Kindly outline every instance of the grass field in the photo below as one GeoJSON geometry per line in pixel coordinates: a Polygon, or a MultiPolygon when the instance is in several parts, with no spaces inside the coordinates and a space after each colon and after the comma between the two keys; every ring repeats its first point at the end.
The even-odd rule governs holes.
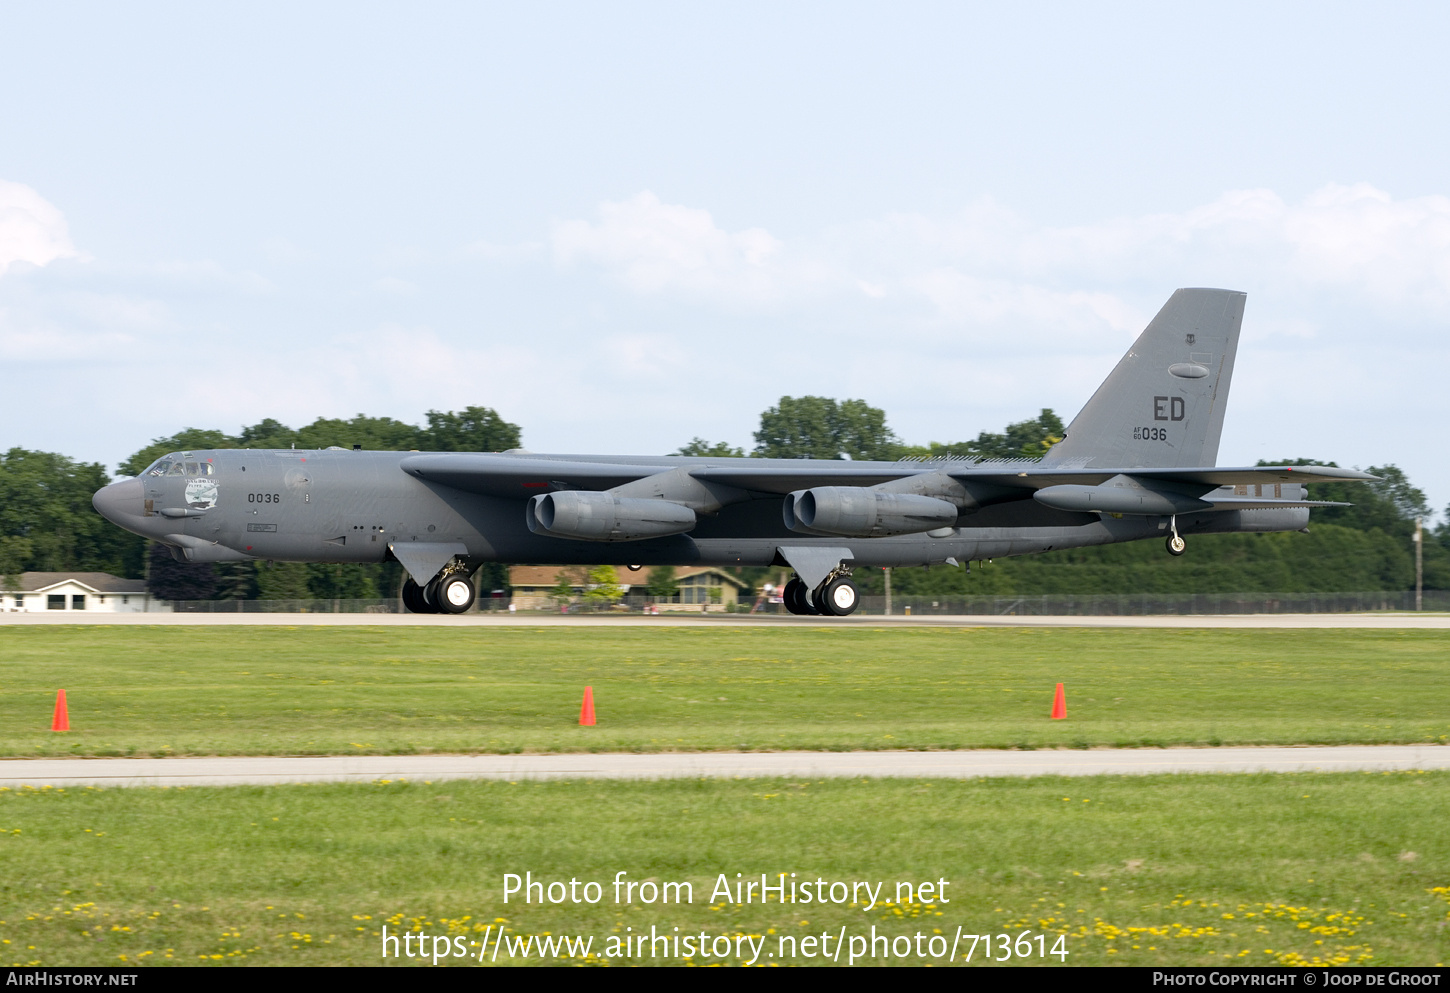
{"type": "MultiPolygon", "coordinates": [[[[1072,964],[1434,964],[1445,961],[1450,913],[1450,773],[1368,773],[955,781],[468,782],[190,789],[29,790],[0,792],[0,958],[14,964],[380,964],[382,926],[473,942],[503,932],[511,942],[533,935],[594,937],[590,962],[639,963],[606,942],[644,932],[762,937],[760,964],[780,964],[780,939],[822,934],[870,935],[953,939],[957,929],[994,935],[1041,935],[1072,964]],[[896,882],[947,881],[946,898],[877,905],[748,903],[711,896],[717,877],[782,872],[807,880],[884,883],[881,899],[892,899],[896,882]],[[599,904],[503,902],[504,873],[529,871],[543,881],[601,882],[599,904]],[[691,882],[693,901],[663,906],[636,898],[615,904],[610,883],[622,869],[630,881],[691,882]]],[[[1030,938],[1029,963],[1059,964],[1030,938]]],[[[539,954],[511,955],[506,945],[498,964],[541,961],[539,954]]],[[[889,962],[946,962],[912,954],[889,962]]]]}
{"type": "Polygon", "coordinates": [[[150,628],[77,626],[0,628],[0,754],[15,756],[575,751],[597,750],[846,749],[1446,742],[1450,727],[1450,634],[1435,631],[1051,629],[620,629],[150,628]],[[48,731],[55,691],[67,689],[73,732],[48,731]],[[583,686],[594,688],[599,726],[576,726],[583,686]],[[1068,721],[1048,720],[1055,683],[1067,684],[1068,721]]]}

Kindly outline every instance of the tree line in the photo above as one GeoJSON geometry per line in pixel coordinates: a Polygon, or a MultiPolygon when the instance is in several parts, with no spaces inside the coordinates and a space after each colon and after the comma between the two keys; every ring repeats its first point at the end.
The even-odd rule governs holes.
{"type": "MultiPolygon", "coordinates": [[[[1398,467],[1368,467],[1382,482],[1316,484],[1313,498],[1351,502],[1353,507],[1315,509],[1309,534],[1195,536],[1190,556],[1169,558],[1155,541],[1069,550],[1005,560],[974,568],[896,569],[892,585],[901,594],[1156,592],[1277,592],[1403,590],[1414,586],[1413,536],[1415,519],[1431,517],[1425,497],[1398,467]]],[[[97,571],[146,580],[155,594],[165,599],[347,599],[393,596],[402,577],[398,564],[178,563],[165,548],[117,528],[94,512],[90,496],[110,480],[102,464],[77,462],[61,454],[14,449],[0,455],[0,574],[11,587],[25,571],[97,571]]],[[[967,441],[909,446],[888,427],[885,413],[861,400],[787,396],[762,413],[750,457],[891,460],[911,456],[1040,457],[1065,434],[1062,421],[1051,409],[967,441]]],[[[360,446],[369,450],[500,451],[521,447],[521,430],[487,407],[471,406],[461,411],[429,411],[422,425],[360,414],[350,419],[321,418],[298,429],[269,418],[234,433],[189,427],[143,446],[120,465],[123,475],[135,475],[169,451],[217,448],[315,448],[360,446]]],[[[1425,587],[1450,589],[1450,521],[1425,534],[1425,587]]],[[[745,449],[695,438],[672,454],[744,458],[745,449]]],[[[480,595],[507,588],[507,569],[494,563],[479,575],[480,595]]],[[[867,594],[881,591],[880,570],[860,570],[857,577],[867,594]]],[[[766,569],[742,569],[746,581],[763,581],[766,569]]],[[[1259,464],[1325,464],[1303,458],[1259,464]]]]}

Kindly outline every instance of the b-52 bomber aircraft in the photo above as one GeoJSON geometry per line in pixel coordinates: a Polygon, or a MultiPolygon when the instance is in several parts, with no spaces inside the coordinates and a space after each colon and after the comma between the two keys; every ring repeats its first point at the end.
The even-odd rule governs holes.
{"type": "Polygon", "coordinates": [[[792,613],[845,616],[859,606],[853,568],[958,563],[1162,536],[1171,555],[1182,555],[1189,534],[1304,530],[1316,501],[1306,500],[1306,482],[1375,479],[1360,471],[1312,466],[1215,468],[1246,295],[1215,288],[1177,290],[1070,424],[1065,437],[1039,459],[930,458],[883,462],[741,458],[544,455],[517,450],[499,453],[368,452],[356,450],[218,450],[169,453],[136,478],[116,482],[95,493],[94,505],[110,522],[167,545],[184,561],[400,562],[406,573],[402,600],[414,612],[463,613],[475,602],[472,575],[484,562],[651,565],[786,565],[795,571],[784,592],[792,613]]]}

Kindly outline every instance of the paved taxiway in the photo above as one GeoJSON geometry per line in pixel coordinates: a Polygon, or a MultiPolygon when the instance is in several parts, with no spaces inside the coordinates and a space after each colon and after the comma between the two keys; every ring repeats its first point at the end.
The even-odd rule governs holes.
{"type": "Polygon", "coordinates": [[[1277,614],[1085,616],[938,615],[910,616],[855,615],[843,618],[798,617],[789,615],[693,614],[632,615],[588,614],[580,615],[479,613],[454,616],[441,615],[343,613],[95,613],[61,612],[0,612],[0,625],[100,624],[105,625],[392,626],[467,627],[728,626],[1001,627],[1273,628],[1450,629],[1450,613],[1277,614]]]}
{"type": "Polygon", "coordinates": [[[366,782],[381,780],[433,781],[464,778],[504,780],[578,778],[633,779],[769,777],[954,778],[1057,775],[1425,770],[1450,769],[1450,746],[1402,745],[1394,746],[1260,747],[1008,751],[1004,750],[719,753],[351,756],[321,757],[223,757],[139,759],[0,759],[0,787],[23,787],[268,785],[285,783],[366,782]]]}

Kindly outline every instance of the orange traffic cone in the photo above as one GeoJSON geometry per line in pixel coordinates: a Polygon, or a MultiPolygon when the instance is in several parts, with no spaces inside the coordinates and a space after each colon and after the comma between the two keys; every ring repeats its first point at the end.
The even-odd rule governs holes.
{"type": "Polygon", "coordinates": [[[1056,691],[1051,716],[1052,719],[1065,719],[1067,715],[1065,701],[1064,684],[1058,683],[1056,686],[1056,691]]]}
{"type": "Polygon", "coordinates": [[[596,722],[592,691],[592,687],[586,686],[584,693],[579,722],[580,726],[594,726],[596,722]]]}
{"type": "Polygon", "coordinates": [[[65,690],[60,689],[56,700],[51,730],[58,732],[70,730],[65,690]]]}

